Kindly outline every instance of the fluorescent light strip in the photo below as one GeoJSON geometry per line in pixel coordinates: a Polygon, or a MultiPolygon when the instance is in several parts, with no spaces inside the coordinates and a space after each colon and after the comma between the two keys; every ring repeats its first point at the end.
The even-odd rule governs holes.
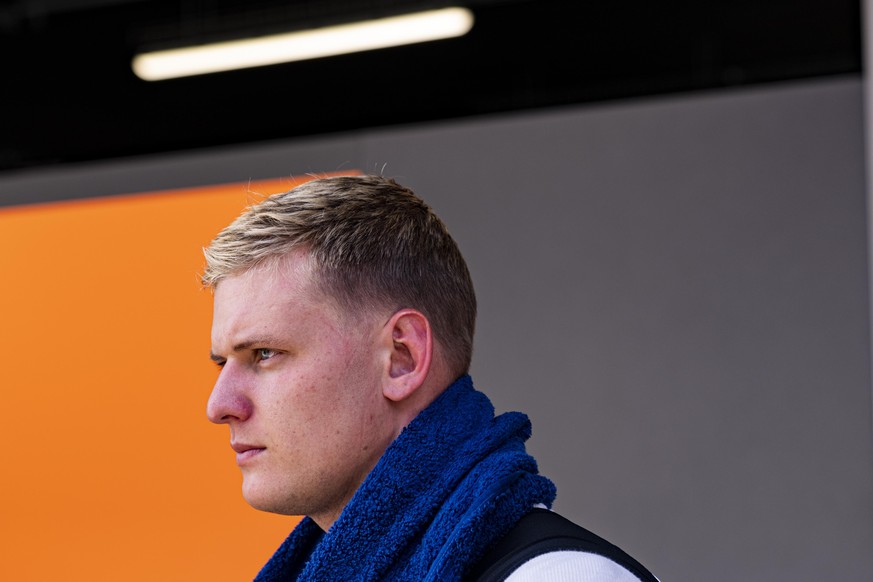
{"type": "Polygon", "coordinates": [[[473,27],[473,15],[468,9],[454,7],[297,32],[139,54],[132,60],[132,67],[136,75],[144,80],[153,81],[296,61],[462,36],[473,27]]]}

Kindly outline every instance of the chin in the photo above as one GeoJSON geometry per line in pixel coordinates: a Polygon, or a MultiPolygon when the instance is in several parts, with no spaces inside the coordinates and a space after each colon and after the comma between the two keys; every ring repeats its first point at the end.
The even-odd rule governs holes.
{"type": "Polygon", "coordinates": [[[243,484],[243,497],[250,506],[256,510],[284,515],[301,515],[301,513],[293,508],[293,504],[279,492],[268,488],[259,487],[257,483],[251,483],[246,479],[243,484]]]}

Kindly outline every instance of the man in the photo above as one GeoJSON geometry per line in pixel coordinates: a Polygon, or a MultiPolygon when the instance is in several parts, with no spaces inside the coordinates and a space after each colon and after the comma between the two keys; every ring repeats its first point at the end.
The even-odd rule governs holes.
{"type": "Polygon", "coordinates": [[[523,444],[530,434],[529,420],[519,412],[496,416],[486,396],[474,389],[469,375],[477,303],[471,279],[459,249],[438,217],[414,193],[386,178],[365,176],[316,179],[251,207],[217,236],[207,249],[203,283],[215,290],[211,357],[222,368],[206,408],[210,421],[230,426],[231,444],[243,476],[243,496],[255,509],[305,517],[261,571],[256,580],[512,580],[649,580],[647,572],[621,551],[580,528],[590,545],[570,543],[524,553],[516,542],[531,531],[530,519],[552,519],[545,510],[556,496],[553,484],[540,474],[523,444]]]}

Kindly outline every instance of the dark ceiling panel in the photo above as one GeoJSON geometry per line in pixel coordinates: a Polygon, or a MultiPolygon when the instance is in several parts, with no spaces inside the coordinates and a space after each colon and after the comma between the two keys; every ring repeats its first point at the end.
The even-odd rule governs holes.
{"type": "Polygon", "coordinates": [[[128,64],[138,45],[192,35],[200,38],[228,33],[231,23],[276,24],[303,16],[323,23],[343,12],[397,12],[410,2],[256,2],[207,0],[172,3],[146,0],[107,2],[93,1],[62,13],[26,2],[5,3],[0,10],[0,66],[3,70],[2,115],[0,119],[0,170],[154,153],[441,119],[849,73],[861,72],[860,3],[854,1],[672,2],[467,1],[476,14],[476,27],[464,38],[326,59],[153,83],[142,82],[133,75],[128,64]]]}

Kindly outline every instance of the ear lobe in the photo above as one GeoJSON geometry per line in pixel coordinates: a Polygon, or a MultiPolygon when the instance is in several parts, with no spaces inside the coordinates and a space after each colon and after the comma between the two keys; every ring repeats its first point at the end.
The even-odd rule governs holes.
{"type": "Polygon", "coordinates": [[[386,332],[390,332],[390,355],[383,387],[383,393],[386,398],[398,402],[408,398],[422,385],[430,370],[433,348],[433,336],[429,321],[421,312],[411,309],[404,309],[395,313],[386,324],[386,332]]]}

